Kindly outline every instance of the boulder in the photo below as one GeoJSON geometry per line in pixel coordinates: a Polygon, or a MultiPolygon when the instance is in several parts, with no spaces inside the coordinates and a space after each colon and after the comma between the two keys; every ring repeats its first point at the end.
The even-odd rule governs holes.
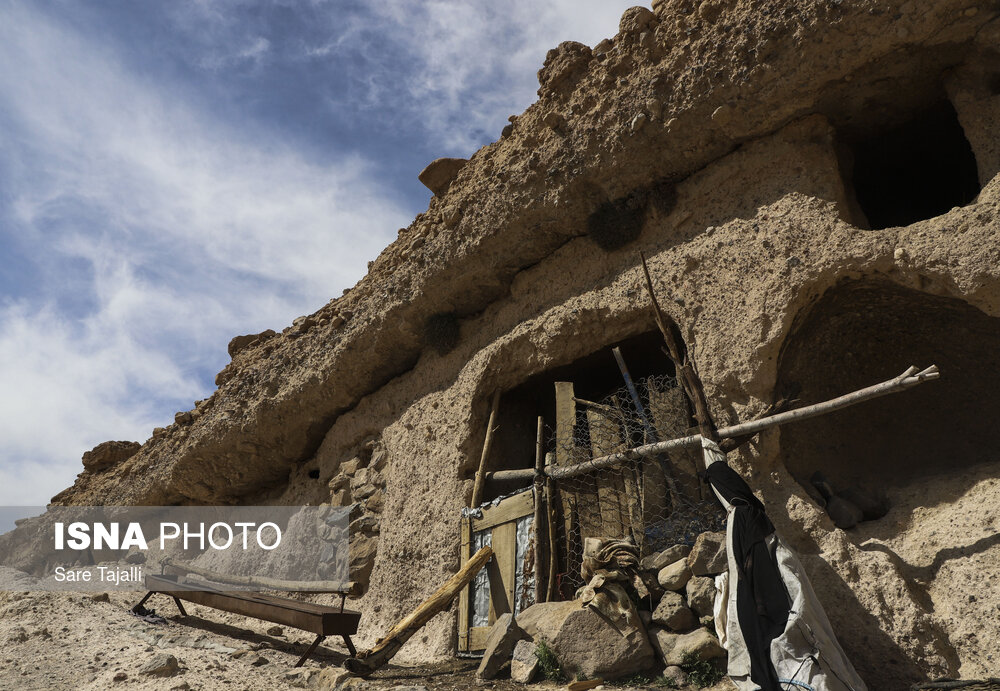
{"type": "Polygon", "coordinates": [[[145,665],[140,670],[140,674],[149,676],[162,677],[169,677],[177,674],[180,668],[177,658],[172,655],[162,653],[155,656],[145,665]]]}
{"type": "Polygon", "coordinates": [[[688,566],[694,575],[699,576],[714,575],[728,570],[728,563],[726,543],[726,534],[722,532],[706,532],[699,535],[687,559],[688,566]]]}
{"type": "Polygon", "coordinates": [[[662,674],[662,678],[667,682],[667,688],[683,688],[687,686],[688,682],[688,676],[686,672],[678,666],[673,665],[665,668],[662,674]]]}
{"type": "Polygon", "coordinates": [[[497,618],[488,635],[483,656],[476,673],[477,679],[486,680],[493,679],[506,662],[511,659],[516,644],[520,641],[531,640],[530,636],[517,625],[512,614],[506,613],[497,618]]]}
{"type": "MultiPolygon", "coordinates": [[[[654,665],[656,657],[632,603],[626,597],[624,602],[619,601],[616,607],[584,607],[580,601],[553,602],[536,604],[523,611],[517,619],[518,624],[537,642],[544,640],[552,650],[564,671],[569,675],[610,680],[640,672],[654,665]]],[[[605,594],[602,590],[593,602],[599,603],[605,594]]]]}
{"type": "Polygon", "coordinates": [[[443,196],[448,190],[453,181],[467,162],[468,159],[443,157],[434,160],[419,173],[418,180],[437,196],[443,196]]]}
{"type": "Polygon", "coordinates": [[[128,441],[107,441],[96,446],[91,450],[84,453],[82,457],[82,462],[85,470],[95,471],[121,463],[136,454],[141,447],[140,443],[128,441]]]}
{"type": "Polygon", "coordinates": [[[858,523],[863,520],[863,511],[852,502],[845,499],[839,495],[834,495],[828,502],[826,508],[828,514],[836,527],[845,530],[852,528],[858,523]]]}
{"type": "Polygon", "coordinates": [[[696,625],[697,621],[695,616],[685,603],[684,598],[676,592],[665,592],[652,616],[653,623],[674,631],[688,631],[696,625]]]}
{"type": "Polygon", "coordinates": [[[688,565],[687,560],[682,558],[660,570],[657,575],[657,580],[660,586],[669,591],[678,591],[683,589],[691,577],[692,572],[688,565]]]}
{"type": "Polygon", "coordinates": [[[661,661],[667,666],[680,665],[688,655],[693,653],[701,660],[707,660],[726,656],[726,652],[715,637],[705,629],[701,628],[685,634],[678,634],[662,629],[655,628],[650,630],[650,637],[661,661]]]}
{"type": "Polygon", "coordinates": [[[537,672],[539,663],[536,653],[536,644],[531,639],[517,641],[511,659],[511,669],[510,667],[511,680],[517,683],[526,684],[531,683],[537,672]]]}
{"type": "Polygon", "coordinates": [[[712,616],[716,592],[715,584],[713,578],[696,576],[691,578],[686,585],[686,598],[688,607],[692,609],[699,617],[712,616]]]}
{"type": "Polygon", "coordinates": [[[667,566],[675,562],[688,556],[691,551],[691,546],[679,544],[643,558],[640,563],[640,567],[644,570],[658,572],[667,566]]]}

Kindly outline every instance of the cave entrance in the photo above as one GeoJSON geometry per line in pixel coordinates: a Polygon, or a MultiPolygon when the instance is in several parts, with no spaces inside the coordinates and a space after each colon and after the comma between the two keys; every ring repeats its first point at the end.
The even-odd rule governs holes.
{"type": "MultiPolygon", "coordinates": [[[[646,384],[650,377],[674,377],[673,365],[663,350],[663,339],[659,332],[650,332],[607,346],[570,364],[551,369],[532,377],[501,396],[498,412],[498,422],[489,464],[491,471],[534,467],[537,417],[542,416],[546,427],[545,449],[550,450],[556,422],[556,382],[571,382],[574,388],[573,394],[576,398],[598,402],[619,391],[625,384],[612,352],[613,347],[620,348],[633,380],[643,392],[643,404],[648,406],[646,384]]],[[[587,431],[586,408],[577,405],[578,422],[577,437],[586,441],[587,431]]],[[[692,419],[677,420],[671,430],[681,435],[694,423],[692,419]]],[[[631,440],[642,444],[642,438],[631,440]]],[[[491,499],[488,488],[485,499],[491,499]]]]}
{"type": "Polygon", "coordinates": [[[853,160],[852,182],[858,204],[867,218],[869,228],[874,230],[906,225],[943,214],[954,207],[965,206],[974,200],[981,190],[975,156],[960,124],[955,110],[948,100],[942,99],[905,122],[857,137],[848,143],[853,160]]]}
{"type": "Polygon", "coordinates": [[[814,419],[787,425],[781,431],[781,453],[786,467],[805,488],[816,470],[824,473],[835,487],[855,486],[870,490],[902,486],[929,476],[959,472],[972,465],[993,460],[1000,443],[1000,427],[991,417],[1000,402],[1000,369],[995,365],[1000,348],[1000,319],[989,316],[960,300],[930,295],[879,279],[847,282],[831,289],[804,315],[783,348],[778,371],[778,393],[802,392],[803,404],[814,403],[885,380],[902,372],[908,365],[939,365],[942,379],[899,395],[885,397],[814,419]]]}

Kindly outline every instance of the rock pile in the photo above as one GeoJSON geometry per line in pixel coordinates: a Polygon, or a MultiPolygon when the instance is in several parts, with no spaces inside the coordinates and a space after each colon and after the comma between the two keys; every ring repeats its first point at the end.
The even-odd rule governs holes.
{"type": "Polygon", "coordinates": [[[484,680],[493,678],[509,659],[512,680],[529,684],[539,670],[539,650],[554,657],[566,677],[611,680],[640,673],[661,674],[680,685],[686,683],[684,667],[694,662],[724,660],[726,653],[715,633],[714,605],[718,596],[717,578],[728,571],[725,533],[707,532],[698,536],[693,545],[678,544],[638,560],[635,547],[627,540],[586,540],[582,572],[589,584],[579,589],[573,601],[538,603],[521,612],[514,623],[507,614],[498,619],[489,636],[489,643],[478,676],[484,680]]]}

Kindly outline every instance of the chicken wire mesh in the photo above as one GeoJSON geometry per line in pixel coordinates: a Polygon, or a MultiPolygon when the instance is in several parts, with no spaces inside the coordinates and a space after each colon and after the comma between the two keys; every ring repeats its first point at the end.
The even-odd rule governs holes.
{"type": "MultiPolygon", "coordinates": [[[[556,587],[564,597],[571,598],[576,589],[584,584],[580,571],[585,539],[589,538],[611,539],[632,538],[643,557],[676,544],[692,544],[700,532],[724,530],[725,512],[698,477],[702,462],[700,448],[687,448],[555,480],[553,498],[556,520],[552,544],[558,554],[560,571],[556,587]]],[[[575,424],[559,424],[550,433],[550,448],[555,466],[569,466],[643,444],[686,436],[691,418],[685,396],[672,375],[651,376],[635,382],[635,397],[626,386],[596,403],[572,397],[570,409],[575,424]]]]}

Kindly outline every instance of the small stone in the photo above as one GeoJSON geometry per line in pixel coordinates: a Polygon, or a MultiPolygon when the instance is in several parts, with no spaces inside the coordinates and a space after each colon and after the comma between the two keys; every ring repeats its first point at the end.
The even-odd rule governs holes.
{"type": "Polygon", "coordinates": [[[697,576],[691,578],[686,586],[686,595],[687,605],[699,616],[712,616],[716,592],[714,578],[697,576]]]}
{"type": "Polygon", "coordinates": [[[537,671],[539,662],[536,653],[536,645],[533,640],[521,640],[515,645],[511,660],[511,680],[517,683],[528,684],[532,681],[537,671]]]}
{"type": "Polygon", "coordinates": [[[170,686],[170,691],[188,691],[192,688],[188,682],[185,681],[171,687],[170,686]]]}
{"type": "Polygon", "coordinates": [[[647,111],[653,119],[659,117],[662,112],[662,105],[660,101],[655,99],[647,100],[645,106],[647,111]]]}
{"type": "Polygon", "coordinates": [[[682,688],[688,685],[688,676],[686,672],[678,666],[671,665],[665,668],[661,676],[667,681],[668,687],[671,685],[675,688],[682,688]]]}
{"type": "Polygon", "coordinates": [[[630,124],[630,128],[632,132],[636,132],[642,129],[647,122],[647,118],[646,114],[640,112],[633,117],[630,124]]]}
{"type": "Polygon", "coordinates": [[[897,261],[904,261],[907,257],[907,251],[903,248],[896,248],[894,251],[894,259],[897,261]]]}
{"type": "Polygon", "coordinates": [[[267,629],[267,634],[270,636],[283,636],[285,631],[279,626],[273,626],[267,629]]]}
{"type": "Polygon", "coordinates": [[[178,659],[172,655],[162,653],[155,656],[145,665],[140,670],[140,674],[149,676],[164,677],[168,677],[176,675],[180,670],[178,659]]]}
{"type": "Polygon", "coordinates": [[[125,672],[118,672],[114,675],[113,680],[115,682],[119,682],[126,681],[128,677],[125,672]]]}
{"type": "Polygon", "coordinates": [[[257,654],[258,655],[254,655],[250,661],[250,664],[255,667],[258,667],[270,664],[270,660],[261,655],[257,654]]]}
{"type": "Polygon", "coordinates": [[[451,228],[455,227],[458,223],[461,217],[461,209],[457,206],[449,206],[443,213],[443,217],[446,227],[451,228]]]}
{"type": "Polygon", "coordinates": [[[514,124],[508,124],[504,126],[501,132],[501,137],[505,138],[509,137],[513,134],[514,128],[514,124]]]}
{"type": "Polygon", "coordinates": [[[91,601],[96,602],[94,603],[101,602],[110,602],[109,594],[105,592],[106,593],[102,593],[96,594],[90,596],[91,601]]]}
{"type": "Polygon", "coordinates": [[[239,659],[251,652],[250,650],[243,648],[232,651],[229,656],[235,659],[239,659]]]}
{"type": "Polygon", "coordinates": [[[688,631],[696,625],[696,619],[693,613],[686,605],[682,596],[674,592],[666,592],[652,615],[653,622],[673,631],[679,632],[688,631]]]}
{"type": "Polygon", "coordinates": [[[684,588],[692,574],[686,558],[682,558],[660,570],[657,575],[657,580],[660,586],[669,591],[678,591],[684,588]]]}
{"type": "Polygon", "coordinates": [[[134,551],[131,551],[127,554],[125,559],[126,563],[136,565],[144,564],[147,558],[145,553],[134,547],[134,551]]]}
{"type": "Polygon", "coordinates": [[[977,15],[979,10],[977,7],[969,7],[964,11],[964,15],[971,18],[977,15]]]}
{"type": "Polygon", "coordinates": [[[687,559],[689,567],[694,575],[701,576],[718,574],[728,570],[728,563],[726,543],[726,534],[722,532],[706,532],[699,535],[687,559]]]}

